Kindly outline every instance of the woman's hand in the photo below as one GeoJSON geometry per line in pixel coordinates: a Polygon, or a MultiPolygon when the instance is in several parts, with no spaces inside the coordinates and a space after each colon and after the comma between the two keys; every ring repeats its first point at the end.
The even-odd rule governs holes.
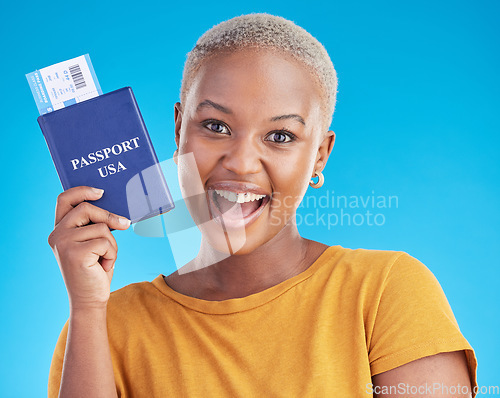
{"type": "Polygon", "coordinates": [[[115,239],[111,233],[110,228],[124,230],[130,226],[130,221],[95,206],[87,202],[99,199],[104,191],[85,186],[79,186],[67,190],[59,195],[57,200],[55,220],[55,228],[49,236],[48,241],[53,251],[61,270],[67,290],[71,309],[105,308],[110,294],[110,285],[113,274],[114,264],[117,257],[117,245],[115,239]]]}

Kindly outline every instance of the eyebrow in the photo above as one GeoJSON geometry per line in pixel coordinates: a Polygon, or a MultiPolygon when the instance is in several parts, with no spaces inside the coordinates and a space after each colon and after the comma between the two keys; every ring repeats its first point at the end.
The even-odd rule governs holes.
{"type": "MultiPolygon", "coordinates": [[[[208,99],[206,99],[197,105],[196,112],[205,107],[211,107],[220,111],[226,114],[232,114],[233,112],[228,108],[220,104],[214,102],[208,99]]],[[[300,115],[296,114],[288,114],[284,115],[276,116],[270,118],[270,121],[277,121],[289,119],[294,119],[296,120],[305,126],[305,121],[300,115]]]]}
{"type": "Polygon", "coordinates": [[[273,117],[269,120],[274,121],[276,121],[288,119],[294,119],[296,120],[305,126],[305,122],[303,118],[300,115],[296,114],[289,114],[285,115],[282,115],[273,117]]]}
{"type": "Polygon", "coordinates": [[[198,111],[203,108],[206,107],[212,107],[224,113],[228,114],[232,114],[232,111],[225,107],[210,100],[207,99],[203,101],[197,106],[196,111],[198,111]]]}

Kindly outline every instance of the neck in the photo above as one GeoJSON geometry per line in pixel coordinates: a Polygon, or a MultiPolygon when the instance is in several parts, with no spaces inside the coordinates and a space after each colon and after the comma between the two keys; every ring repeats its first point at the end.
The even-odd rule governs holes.
{"type": "Polygon", "coordinates": [[[282,282],[302,272],[310,266],[326,246],[324,245],[313,247],[315,242],[302,238],[293,222],[286,226],[273,238],[250,252],[243,254],[235,254],[216,262],[213,260],[221,257],[221,253],[202,240],[202,244],[199,254],[188,266],[196,271],[183,274],[182,279],[167,277],[168,284],[175,290],[187,295],[208,300],[222,300],[231,298],[244,297],[264,290],[282,282]],[[207,263],[212,265],[206,267],[207,263]]]}

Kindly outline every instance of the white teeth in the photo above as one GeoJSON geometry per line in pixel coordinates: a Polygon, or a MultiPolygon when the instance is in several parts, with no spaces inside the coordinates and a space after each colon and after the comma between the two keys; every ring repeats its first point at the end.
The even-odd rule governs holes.
{"type": "Polygon", "coordinates": [[[224,190],[215,190],[216,193],[221,196],[227,199],[228,201],[240,203],[244,203],[252,201],[259,200],[265,197],[267,195],[259,195],[251,193],[239,193],[237,194],[233,192],[224,190]]]}
{"type": "Polygon", "coordinates": [[[247,198],[246,198],[241,194],[237,194],[236,201],[238,203],[244,203],[247,198]]]}

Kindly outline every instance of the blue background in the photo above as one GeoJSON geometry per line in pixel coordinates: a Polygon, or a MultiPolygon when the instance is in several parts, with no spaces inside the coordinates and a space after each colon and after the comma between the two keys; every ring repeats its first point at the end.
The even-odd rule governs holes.
{"type": "MultiPolygon", "coordinates": [[[[46,395],[48,372],[54,345],[68,314],[67,296],[60,272],[46,239],[53,227],[55,200],[62,188],[36,120],[38,113],[25,77],[28,72],[89,52],[104,93],[129,85],[133,88],[160,160],[170,159],[175,147],[173,136],[173,104],[177,99],[185,56],[202,33],[220,21],[248,12],[268,12],[289,18],[316,36],[328,49],[339,75],[338,103],[332,127],[337,133],[337,142],[325,172],[326,184],[319,190],[309,189],[308,195],[334,191],[338,195],[397,195],[398,208],[383,209],[385,223],[381,226],[338,225],[334,228],[301,226],[302,235],[328,244],[407,251],[428,266],[440,281],[463,332],[476,351],[479,362],[478,381],[480,385],[500,385],[499,302],[499,181],[499,51],[498,1],[336,1],[323,2],[253,1],[250,6],[231,2],[151,2],[101,1],[3,2],[0,29],[2,59],[0,63],[1,113],[2,220],[2,253],[0,355],[0,397],[33,397],[46,395]]],[[[114,233],[120,250],[112,289],[175,270],[168,239],[141,237],[131,230],[114,233]]]]}

